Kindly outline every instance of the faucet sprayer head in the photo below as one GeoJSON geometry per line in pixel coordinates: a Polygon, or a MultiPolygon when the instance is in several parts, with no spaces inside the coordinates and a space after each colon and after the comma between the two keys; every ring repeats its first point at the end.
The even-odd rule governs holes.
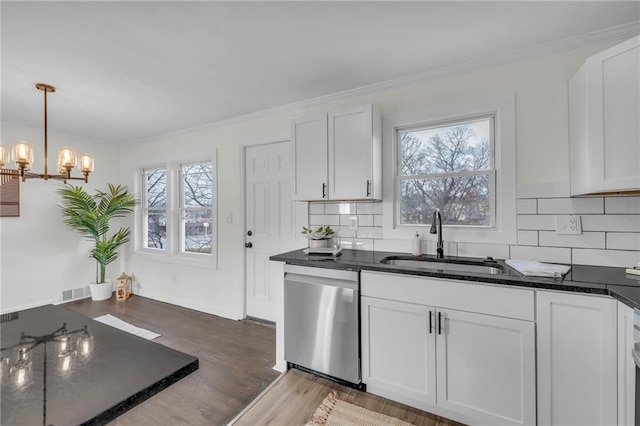
{"type": "Polygon", "coordinates": [[[433,215],[432,224],[430,230],[430,234],[437,234],[437,226],[436,228],[437,222],[437,216],[439,212],[439,209],[435,209],[433,215]]]}

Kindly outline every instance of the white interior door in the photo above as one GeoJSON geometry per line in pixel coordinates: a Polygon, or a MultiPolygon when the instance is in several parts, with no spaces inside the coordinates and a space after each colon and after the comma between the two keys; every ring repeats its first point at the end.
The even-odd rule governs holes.
{"type": "Polygon", "coordinates": [[[269,287],[269,257],[275,254],[303,248],[306,242],[301,233],[301,226],[306,223],[307,213],[307,203],[293,201],[293,161],[291,145],[289,141],[247,147],[245,153],[245,210],[246,225],[245,232],[246,274],[246,316],[272,321],[276,321],[276,306],[275,289],[269,287]]]}

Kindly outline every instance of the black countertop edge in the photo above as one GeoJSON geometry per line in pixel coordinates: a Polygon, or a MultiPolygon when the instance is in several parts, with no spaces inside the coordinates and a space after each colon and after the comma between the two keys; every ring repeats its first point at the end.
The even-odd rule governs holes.
{"type": "MultiPolygon", "coordinates": [[[[280,261],[293,265],[309,266],[332,269],[345,269],[359,271],[372,271],[451,279],[530,288],[603,295],[609,295],[631,307],[640,309],[640,280],[632,278],[624,272],[625,268],[583,265],[572,265],[570,272],[561,279],[542,277],[527,277],[510,267],[502,260],[495,260],[497,264],[504,270],[504,274],[496,275],[469,272],[455,273],[442,271],[401,267],[379,263],[384,257],[393,256],[411,257],[405,253],[381,252],[361,250],[343,250],[340,255],[334,258],[325,256],[307,255],[301,249],[272,256],[269,260],[280,261]]],[[[484,260],[479,258],[461,257],[445,257],[444,262],[449,260],[478,262],[484,260]]],[[[435,260],[434,256],[424,255],[420,258],[435,260]]]]}
{"type": "Polygon", "coordinates": [[[164,378],[108,409],[81,424],[81,426],[105,425],[131,409],[195,371],[199,368],[199,361],[197,357],[192,362],[183,367],[172,374],[164,378]]]}

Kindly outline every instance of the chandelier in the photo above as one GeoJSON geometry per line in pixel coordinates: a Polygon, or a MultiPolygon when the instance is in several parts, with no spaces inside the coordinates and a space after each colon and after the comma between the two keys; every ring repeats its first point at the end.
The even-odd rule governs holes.
{"type": "Polygon", "coordinates": [[[23,141],[14,141],[11,150],[4,146],[0,146],[0,175],[7,176],[20,177],[23,182],[27,179],[62,180],[66,183],[67,180],[82,180],[88,183],[88,176],[94,169],[94,159],[92,155],[88,154],[80,154],[78,157],[73,149],[65,146],[58,149],[57,174],[49,174],[48,172],[47,103],[47,94],[55,92],[55,87],[44,83],[38,83],[34,86],[44,94],[44,173],[35,173],[31,171],[34,161],[34,155],[33,144],[23,141]],[[83,173],[84,177],[71,177],[71,170],[78,165],[78,161],[80,165],[79,170],[83,173]],[[15,165],[16,169],[7,169],[3,168],[9,163],[9,152],[11,152],[11,157],[15,165]]]}

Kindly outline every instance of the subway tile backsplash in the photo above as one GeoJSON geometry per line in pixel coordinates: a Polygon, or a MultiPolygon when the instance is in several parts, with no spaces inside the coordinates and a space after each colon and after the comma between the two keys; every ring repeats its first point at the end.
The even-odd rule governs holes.
{"type": "MultiPolygon", "coordinates": [[[[452,243],[447,253],[462,256],[483,257],[489,255],[498,258],[530,259],[549,262],[624,267],[632,266],[640,262],[640,197],[631,197],[555,198],[522,198],[517,200],[517,244],[511,245],[502,244],[452,243]],[[559,235],[555,233],[555,215],[581,215],[582,235],[559,235]]],[[[382,203],[361,202],[357,203],[309,203],[309,222],[311,226],[330,225],[336,229],[345,248],[392,251],[407,251],[410,246],[409,241],[383,239],[383,218],[382,203]],[[349,226],[352,217],[357,217],[358,230],[350,230],[349,226]]],[[[422,252],[435,253],[435,248],[431,241],[424,240],[422,252]]]]}

